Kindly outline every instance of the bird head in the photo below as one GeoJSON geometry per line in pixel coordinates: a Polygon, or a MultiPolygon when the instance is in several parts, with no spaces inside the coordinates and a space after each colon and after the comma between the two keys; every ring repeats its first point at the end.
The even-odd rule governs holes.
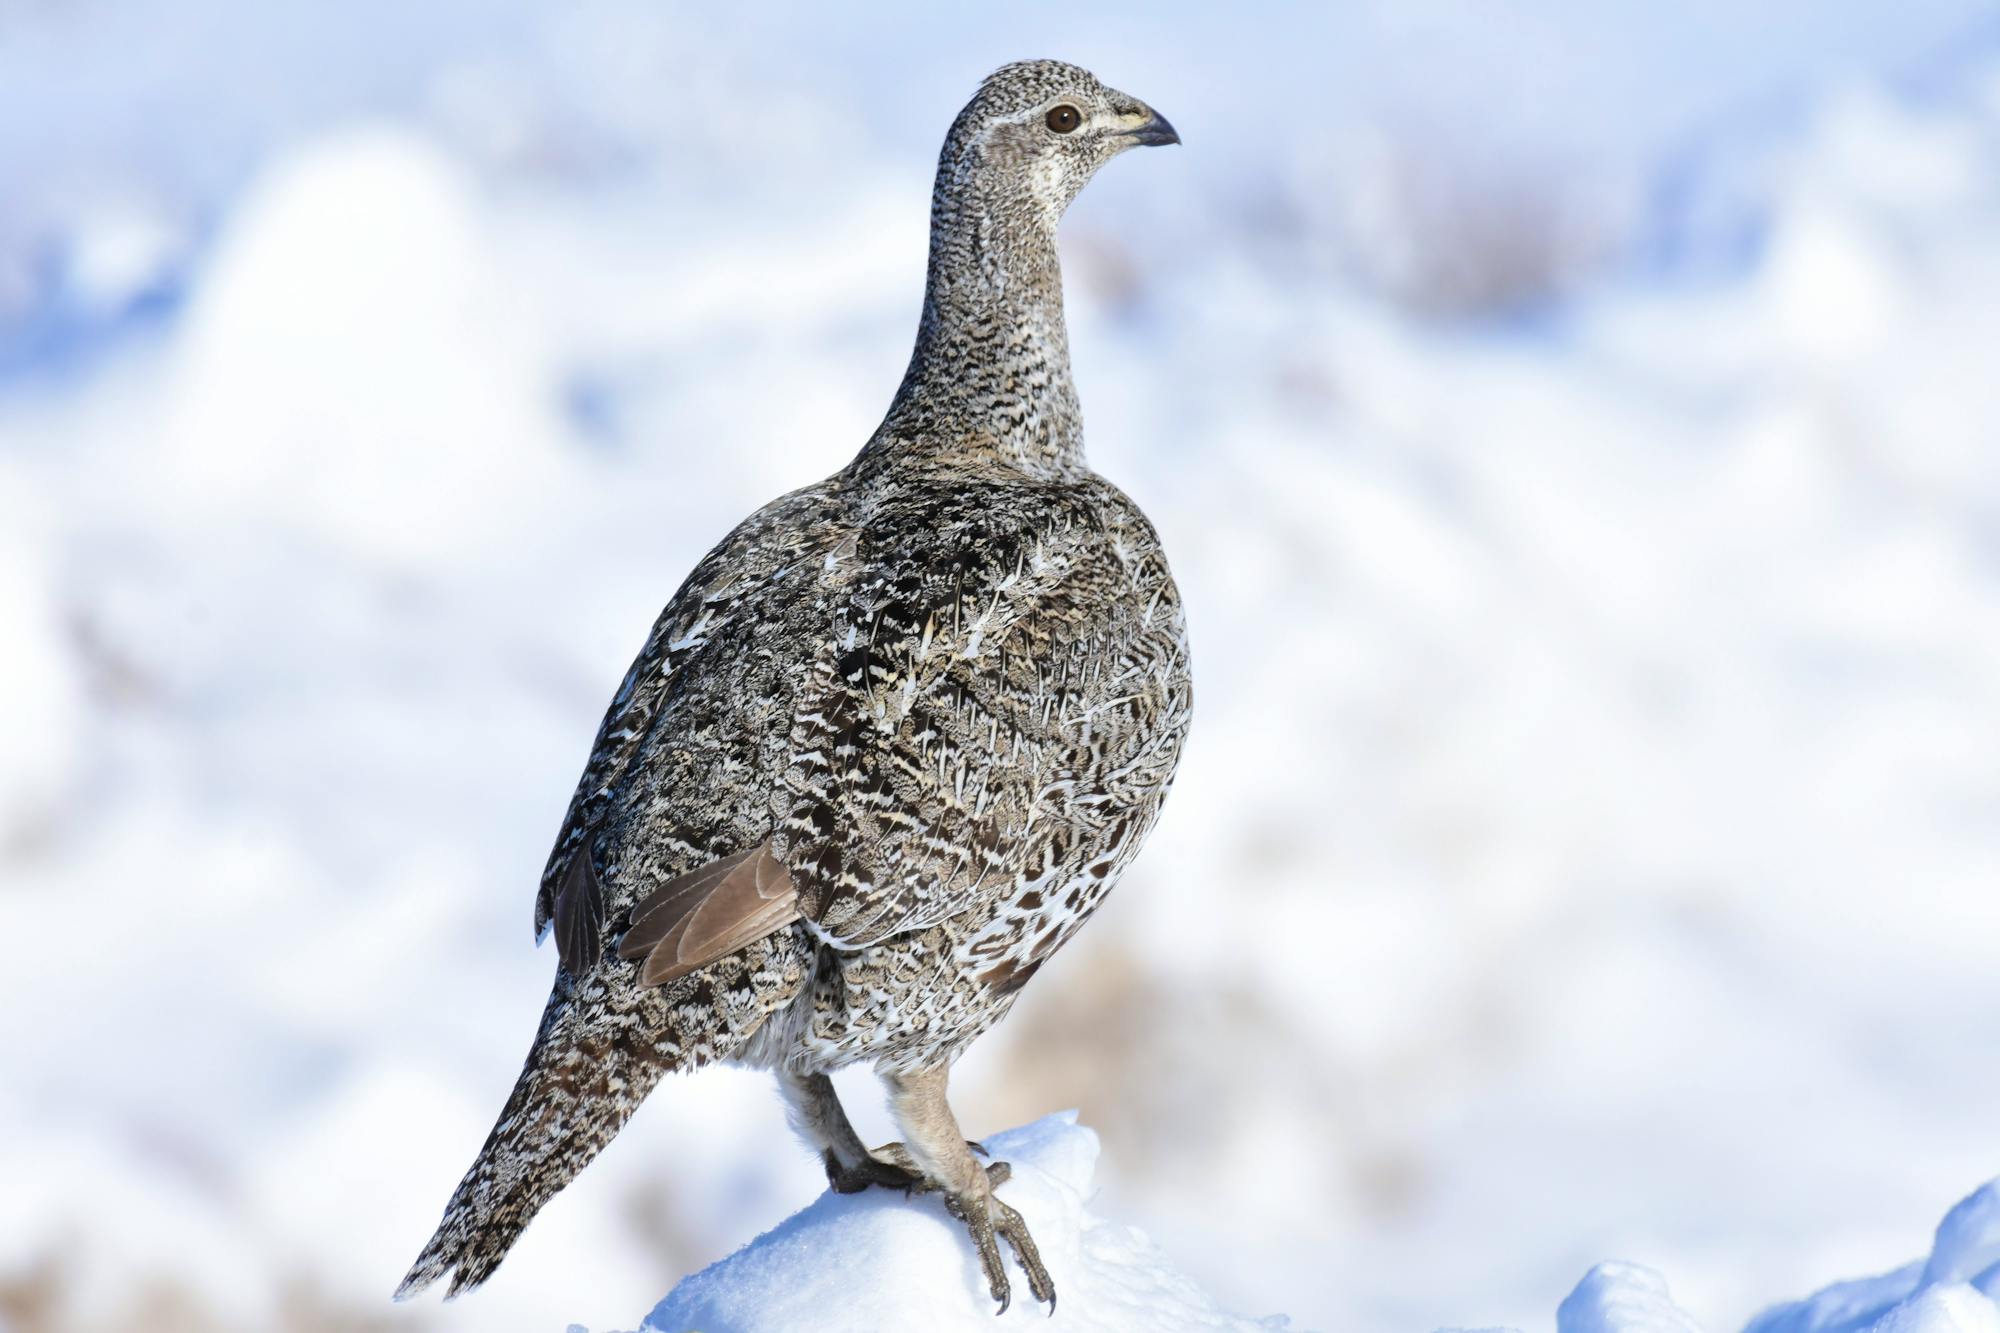
{"type": "Polygon", "coordinates": [[[939,192],[974,193],[1030,204],[1052,225],[1100,166],[1129,148],[1180,143],[1172,124],[1139,99],[1104,85],[1086,69],[1052,59],[1009,63],[990,74],[954,122],[940,161],[939,192]]]}

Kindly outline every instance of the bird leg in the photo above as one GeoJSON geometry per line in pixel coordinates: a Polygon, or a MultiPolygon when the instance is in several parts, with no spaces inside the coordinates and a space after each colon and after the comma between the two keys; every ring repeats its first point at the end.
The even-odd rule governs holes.
{"type": "Polygon", "coordinates": [[[925,1188],[935,1188],[942,1194],[947,1210],[968,1228],[992,1296],[1004,1313],[1010,1301],[1009,1281],[996,1237],[1005,1237],[1027,1275],[1033,1296],[1054,1309],[1054,1286],[1020,1213],[994,1196],[993,1188],[1010,1176],[1009,1164],[999,1161],[982,1168],[962,1133],[945,1097],[949,1068],[941,1066],[912,1074],[885,1073],[894,1118],[904,1134],[904,1142],[878,1151],[921,1176],[925,1188]]]}
{"type": "Polygon", "coordinates": [[[805,1074],[782,1071],[777,1075],[787,1103],[788,1119],[795,1131],[822,1157],[831,1189],[840,1193],[857,1193],[873,1185],[912,1191],[923,1187],[925,1182],[908,1161],[888,1161],[864,1148],[846,1115],[829,1077],[823,1073],[805,1074]]]}

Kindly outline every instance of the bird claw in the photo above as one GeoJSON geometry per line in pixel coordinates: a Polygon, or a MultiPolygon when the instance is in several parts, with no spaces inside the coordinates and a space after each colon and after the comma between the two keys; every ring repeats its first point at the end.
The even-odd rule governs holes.
{"type": "Polygon", "coordinates": [[[1047,1304],[1052,1317],[1057,1299],[1054,1286],[1020,1212],[996,1198],[946,1194],[944,1202],[949,1213],[966,1225],[978,1253],[991,1296],[997,1303],[996,1315],[1004,1314],[1011,1304],[1011,1289],[997,1239],[1004,1236],[1028,1278],[1031,1293],[1037,1301],[1047,1304]]]}

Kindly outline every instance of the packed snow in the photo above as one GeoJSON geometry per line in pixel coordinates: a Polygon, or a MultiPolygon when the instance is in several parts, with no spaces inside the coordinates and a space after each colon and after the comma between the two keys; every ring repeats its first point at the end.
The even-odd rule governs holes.
{"type": "MultiPolygon", "coordinates": [[[[613,1327],[822,1191],[765,1078],[725,1069],[667,1083],[608,1152],[537,1220],[489,1288],[450,1305],[386,1302],[507,1093],[555,964],[528,942],[532,887],[604,703],[677,579],[744,512],[843,463],[874,424],[909,353],[936,139],[973,80],[1004,58],[1067,54],[1166,110],[1188,142],[1109,167],[1064,224],[1072,339],[1092,458],[1156,519],[1190,608],[1197,716],[1182,776],[1156,837],[1106,907],[957,1070],[954,1104],[974,1135],[1074,1104],[1107,1145],[1089,1214],[1140,1228],[1218,1305],[1345,1333],[1547,1323],[1581,1274],[1616,1256],[1667,1275],[1672,1294],[1607,1268],[1576,1310],[1663,1299],[1708,1330],[1739,1328],[1773,1299],[1914,1251],[1943,1204],[1993,1174],[2000,1085],[2000,542],[2000,32],[1958,29],[1975,4],[1387,4],[1258,11],[790,7],[768,18],[631,0],[300,6],[137,0],[14,9],[0,58],[0,934],[0,1310],[26,1328],[613,1327]]],[[[841,1082],[870,1141],[894,1137],[865,1074],[841,1082]]],[[[1909,1318],[1978,1307],[1945,1282],[1909,1318]]]]}
{"type": "Polygon", "coordinates": [[[1024,1214],[1058,1291],[1054,1310],[1035,1302],[1011,1257],[1012,1301],[999,1321],[965,1230],[934,1197],[911,1200],[879,1189],[845,1197],[832,1192],[730,1256],[681,1282],[646,1318],[641,1333],[883,1333],[898,1329],[975,1333],[999,1327],[1179,1333],[1249,1333],[1290,1327],[1283,1317],[1253,1319],[1227,1313],[1140,1231],[1094,1215],[1090,1205],[1100,1144],[1096,1133],[1077,1124],[1073,1111],[992,1136],[982,1145],[1014,1169],[998,1195],[1024,1214]]]}

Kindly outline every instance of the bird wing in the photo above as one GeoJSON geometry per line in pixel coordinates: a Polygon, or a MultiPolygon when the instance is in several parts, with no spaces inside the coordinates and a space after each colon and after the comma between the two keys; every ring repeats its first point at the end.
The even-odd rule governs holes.
{"type": "Polygon", "coordinates": [[[535,931],[538,942],[555,925],[563,961],[575,975],[597,957],[604,926],[626,906],[631,883],[615,876],[600,885],[599,869],[619,861],[620,802],[631,795],[635,779],[644,777],[660,726],[672,727],[677,703],[711,644],[725,644],[718,651],[740,655],[750,651],[744,635],[778,626],[772,607],[798,595],[804,581],[786,571],[823,564],[822,547],[838,545],[840,534],[827,515],[827,487],[823,484],[780,497],[741,523],[697,564],[661,613],[607,709],[543,873],[536,898],[535,931]]]}
{"type": "Polygon", "coordinates": [[[544,871],[536,899],[534,930],[538,942],[565,915],[571,923],[557,939],[564,963],[578,973],[584,959],[594,956],[603,903],[586,843],[622,776],[631,764],[658,713],[678,663],[670,649],[686,598],[686,586],[661,614],[607,709],[544,871]]]}
{"type": "MultiPolygon", "coordinates": [[[[544,875],[536,912],[538,933],[553,923],[565,966],[578,976],[600,957],[606,931],[632,922],[618,949],[657,984],[804,917],[825,942],[852,948],[949,918],[988,895],[1074,867],[1078,828],[1116,825],[1120,811],[1152,799],[1171,772],[1172,747],[1155,745],[1145,711],[1184,709],[1185,652],[1178,605],[1152,530],[1123,497],[1074,486],[1024,484],[1010,481],[905,484],[851,522],[822,506],[742,529],[700,564],[663,614],[610,707],[544,875]],[[650,893],[638,868],[689,813],[678,802],[661,807],[647,764],[685,747],[654,734],[680,716],[677,700],[723,688],[694,662],[709,642],[733,657],[794,664],[797,675],[768,682],[781,740],[769,754],[769,839],[720,859],[666,866],[650,893]]],[[[757,768],[757,736],[773,736],[741,698],[704,724],[757,768]]],[[[695,778],[686,799],[704,799],[695,778]]]]}

